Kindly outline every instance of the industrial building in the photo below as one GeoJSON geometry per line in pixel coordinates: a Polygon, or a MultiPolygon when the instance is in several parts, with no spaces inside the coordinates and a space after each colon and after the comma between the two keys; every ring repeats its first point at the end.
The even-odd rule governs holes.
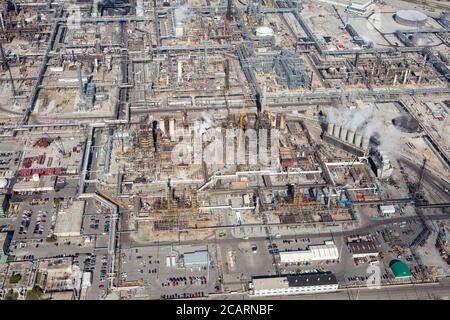
{"type": "Polygon", "coordinates": [[[206,266],[209,264],[209,260],[208,251],[206,250],[200,250],[202,251],[187,252],[183,254],[183,258],[184,266],[187,267],[201,267],[206,266]]]}
{"type": "Polygon", "coordinates": [[[71,203],[64,203],[60,208],[57,214],[56,222],[55,226],[54,233],[57,237],[75,237],[80,236],[85,203],[84,201],[75,201],[71,203]]]}
{"type": "Polygon", "coordinates": [[[309,248],[305,250],[280,252],[280,262],[283,263],[312,262],[315,261],[334,261],[339,260],[339,252],[337,247],[333,241],[325,241],[324,245],[312,245],[307,247],[309,248]]]}
{"type": "Polygon", "coordinates": [[[348,247],[353,259],[362,258],[377,257],[379,254],[379,250],[380,250],[376,244],[374,242],[370,241],[361,241],[359,242],[352,242],[348,243],[348,247]]]}
{"type": "Polygon", "coordinates": [[[256,296],[292,295],[301,294],[310,294],[330,292],[336,291],[338,288],[338,283],[334,274],[330,273],[318,273],[314,274],[307,274],[289,275],[281,277],[264,277],[252,278],[250,293],[256,296]]]}
{"type": "MultiPolygon", "coordinates": [[[[330,1],[134,0],[68,0],[62,1],[0,0],[0,214],[2,230],[14,230],[11,251],[17,261],[5,262],[0,269],[0,290],[4,279],[21,273],[19,281],[9,286],[15,292],[38,285],[47,293],[69,290],[75,299],[175,299],[204,297],[213,294],[245,294],[249,279],[254,296],[333,292],[341,286],[357,287],[366,270],[360,263],[400,259],[407,262],[408,272],[400,262],[393,262],[391,268],[396,277],[428,281],[450,273],[440,265],[429,239],[432,234],[428,220],[443,221],[449,204],[450,143],[448,137],[448,112],[450,88],[450,49],[448,4],[444,1],[422,1],[419,6],[407,1],[341,0],[330,1]],[[312,273],[330,264],[331,273],[312,273]],[[52,259],[63,254],[74,259],[52,259]]],[[[389,284],[391,278],[384,276],[381,284],[389,284]]]]}

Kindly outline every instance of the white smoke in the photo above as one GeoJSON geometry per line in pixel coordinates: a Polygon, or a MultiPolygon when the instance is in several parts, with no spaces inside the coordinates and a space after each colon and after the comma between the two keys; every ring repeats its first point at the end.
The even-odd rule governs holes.
{"type": "Polygon", "coordinates": [[[354,109],[330,108],[327,113],[327,121],[361,134],[368,138],[375,136],[379,144],[378,149],[383,152],[394,158],[399,157],[402,146],[401,138],[402,134],[391,123],[387,123],[374,115],[372,105],[362,110],[354,109]]]}
{"type": "Polygon", "coordinates": [[[179,7],[178,7],[174,10],[175,20],[177,24],[181,24],[185,22],[189,18],[191,14],[189,10],[189,6],[187,3],[183,5],[179,7]]]}

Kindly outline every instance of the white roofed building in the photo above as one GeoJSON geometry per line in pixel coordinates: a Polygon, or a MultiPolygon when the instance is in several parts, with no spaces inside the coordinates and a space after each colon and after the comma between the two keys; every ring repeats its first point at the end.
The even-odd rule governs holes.
{"type": "Polygon", "coordinates": [[[325,241],[324,245],[312,245],[307,248],[309,249],[303,250],[293,251],[279,252],[280,258],[280,262],[283,263],[311,262],[314,261],[330,261],[339,259],[339,252],[337,247],[333,241],[325,241]]]}

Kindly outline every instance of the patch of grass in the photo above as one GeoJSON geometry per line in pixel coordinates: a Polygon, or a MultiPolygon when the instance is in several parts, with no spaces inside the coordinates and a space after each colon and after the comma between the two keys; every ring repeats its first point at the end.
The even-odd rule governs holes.
{"type": "Polygon", "coordinates": [[[22,278],[21,274],[20,273],[16,273],[11,276],[9,280],[10,284],[17,284],[22,278]]]}
{"type": "Polygon", "coordinates": [[[27,291],[25,299],[28,300],[40,300],[41,296],[42,296],[43,292],[41,288],[36,286],[31,290],[27,291]]]}

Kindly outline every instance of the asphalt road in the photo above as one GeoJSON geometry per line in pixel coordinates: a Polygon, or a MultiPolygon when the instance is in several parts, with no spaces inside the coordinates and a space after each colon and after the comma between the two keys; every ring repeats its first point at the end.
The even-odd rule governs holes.
{"type": "Polygon", "coordinates": [[[244,294],[223,295],[211,296],[210,299],[239,300],[249,300],[253,299],[272,300],[434,300],[439,299],[446,300],[450,299],[450,280],[445,280],[445,281],[438,283],[406,285],[386,286],[379,289],[358,288],[348,289],[341,289],[337,292],[308,295],[286,296],[255,297],[244,294]]]}
{"type": "MultiPolygon", "coordinates": [[[[420,217],[416,216],[409,216],[407,217],[401,217],[389,219],[372,221],[369,225],[351,230],[336,232],[332,232],[333,236],[347,236],[369,232],[377,227],[405,221],[420,220],[420,217]]],[[[321,238],[330,236],[330,232],[325,232],[323,233],[314,233],[296,234],[296,238],[321,238]]],[[[158,246],[171,245],[173,242],[159,242],[157,243],[132,243],[131,247],[145,247],[158,246]]],[[[446,214],[441,214],[437,215],[426,215],[425,220],[445,220],[450,218],[450,215],[446,214]]],[[[241,238],[226,238],[218,240],[218,243],[231,243],[245,241],[241,238]]],[[[189,241],[182,241],[182,245],[201,245],[205,243],[205,240],[193,240],[189,241]]],[[[258,241],[265,240],[266,236],[261,236],[257,237],[249,237],[248,241],[258,241]]],[[[295,237],[292,235],[285,235],[276,239],[291,239],[295,237]]]]}

